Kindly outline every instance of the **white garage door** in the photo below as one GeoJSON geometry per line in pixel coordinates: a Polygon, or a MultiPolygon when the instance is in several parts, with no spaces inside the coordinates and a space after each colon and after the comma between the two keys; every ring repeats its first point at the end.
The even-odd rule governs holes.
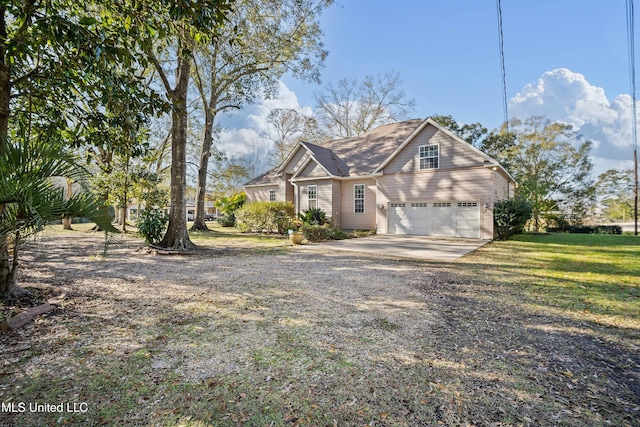
{"type": "Polygon", "coordinates": [[[401,234],[422,235],[442,237],[480,238],[480,210],[479,203],[471,201],[465,202],[406,202],[390,203],[388,210],[388,234],[401,234]]]}

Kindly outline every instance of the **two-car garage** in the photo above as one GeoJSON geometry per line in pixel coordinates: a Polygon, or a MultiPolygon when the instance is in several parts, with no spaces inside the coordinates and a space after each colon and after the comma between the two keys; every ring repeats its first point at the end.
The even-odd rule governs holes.
{"type": "Polygon", "coordinates": [[[481,222],[480,207],[478,201],[451,201],[441,202],[426,201],[422,202],[393,202],[388,204],[388,234],[404,234],[440,237],[481,238],[481,222]]]}

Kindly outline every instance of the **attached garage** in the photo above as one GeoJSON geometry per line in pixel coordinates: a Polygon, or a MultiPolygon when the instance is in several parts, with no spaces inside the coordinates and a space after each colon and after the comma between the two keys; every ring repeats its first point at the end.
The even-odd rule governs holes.
{"type": "Polygon", "coordinates": [[[421,235],[439,237],[480,238],[481,234],[481,226],[480,207],[478,201],[450,201],[446,202],[394,202],[388,204],[388,234],[395,234],[421,235]]]}

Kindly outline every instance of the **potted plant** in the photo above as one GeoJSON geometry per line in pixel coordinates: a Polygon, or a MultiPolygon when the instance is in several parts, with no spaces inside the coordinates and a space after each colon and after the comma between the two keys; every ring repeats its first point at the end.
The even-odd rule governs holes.
{"type": "Polygon", "coordinates": [[[303,233],[299,230],[302,225],[302,221],[298,220],[294,220],[292,224],[293,228],[288,230],[289,238],[292,245],[298,245],[302,244],[303,238],[303,233]]]}

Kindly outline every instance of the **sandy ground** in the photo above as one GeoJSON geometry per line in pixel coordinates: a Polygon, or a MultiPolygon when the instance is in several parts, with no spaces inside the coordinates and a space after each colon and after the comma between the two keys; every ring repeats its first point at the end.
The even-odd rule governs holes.
{"type": "MultiPolygon", "coordinates": [[[[245,387],[238,395],[252,395],[255,408],[266,407],[269,394],[283,400],[287,412],[302,411],[300,401],[313,398],[311,425],[322,425],[322,415],[340,425],[607,425],[637,425],[640,413],[639,358],[635,344],[617,330],[531,309],[518,290],[467,280],[454,264],[438,264],[342,252],[297,250],[287,247],[262,253],[239,247],[219,247],[188,256],[161,256],[140,249],[139,241],[120,237],[103,257],[104,238],[99,235],[50,235],[26,246],[20,281],[44,298],[65,292],[68,296],[61,308],[17,332],[1,336],[0,345],[4,360],[0,388],[1,401],[23,399],[36,388],[64,380],[76,384],[57,392],[60,399],[81,396],[92,405],[92,419],[77,422],[86,425],[115,422],[121,414],[104,415],[110,398],[99,393],[90,379],[144,351],[149,360],[136,375],[155,379],[168,376],[184,384],[232,381],[245,387]]],[[[131,425],[163,425],[163,400],[147,394],[133,417],[121,418],[119,423],[131,425]]],[[[34,425],[50,419],[0,413],[1,425],[34,425]]],[[[229,403],[225,403],[228,423],[211,421],[213,425],[234,425],[229,403]]],[[[17,306],[4,308],[4,315],[22,309],[17,306]]]]}

